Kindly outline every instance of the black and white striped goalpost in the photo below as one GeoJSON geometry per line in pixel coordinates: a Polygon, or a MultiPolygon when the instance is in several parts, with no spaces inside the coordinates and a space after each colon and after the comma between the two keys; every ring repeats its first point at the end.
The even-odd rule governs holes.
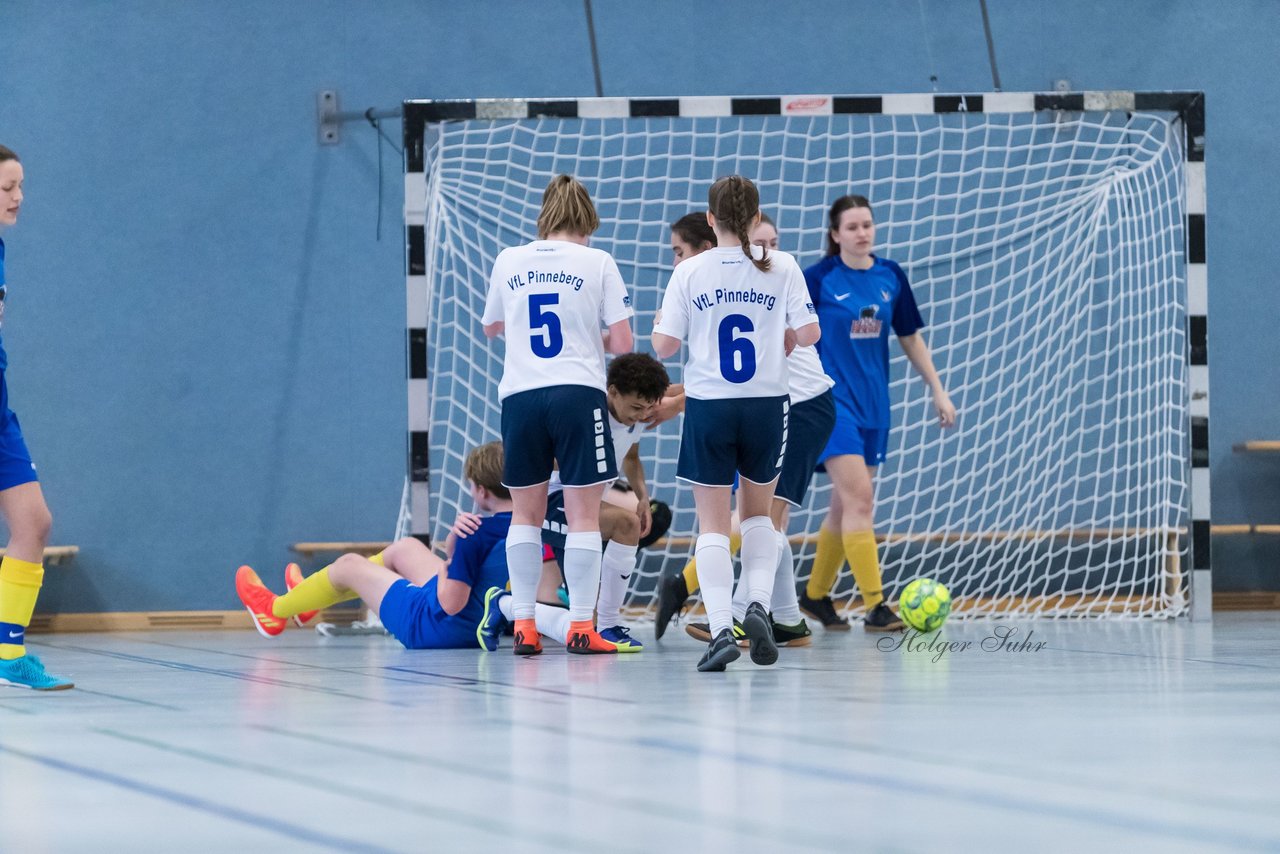
{"type": "Polygon", "coordinates": [[[1186,335],[1188,436],[1187,485],[1189,526],[1174,534],[1187,538],[1176,545],[1175,554],[1189,557],[1189,578],[1175,566],[1177,582],[1190,596],[1190,616],[1197,621],[1211,618],[1210,488],[1205,171],[1204,167],[1205,101],[1201,92],[1094,91],[1073,93],[1014,93],[766,96],[756,97],[410,100],[403,104],[405,194],[408,411],[408,466],[411,533],[424,537],[432,533],[427,508],[431,474],[428,435],[430,424],[427,319],[431,290],[427,277],[426,197],[429,177],[425,161],[429,127],[445,122],[548,118],[581,119],[764,116],[814,116],[848,114],[913,115],[952,113],[1081,113],[1097,111],[1159,112],[1173,114],[1180,120],[1183,144],[1187,323],[1186,335]]]}

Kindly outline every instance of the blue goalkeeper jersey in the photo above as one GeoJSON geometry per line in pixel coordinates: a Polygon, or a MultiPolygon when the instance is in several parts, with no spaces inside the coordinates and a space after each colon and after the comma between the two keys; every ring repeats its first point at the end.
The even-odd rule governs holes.
{"type": "MultiPolygon", "coordinates": [[[[7,291],[5,272],[5,245],[2,238],[0,238],[0,325],[2,325],[4,312],[4,304],[7,291]]],[[[3,347],[2,339],[0,339],[0,372],[7,370],[7,355],[3,347]]]]}
{"type": "Polygon", "coordinates": [[[833,390],[838,403],[853,413],[856,423],[865,429],[887,429],[890,425],[889,376],[889,329],[901,337],[914,334],[925,326],[905,272],[893,261],[873,256],[874,265],[866,270],[855,270],[846,265],[838,255],[830,255],[803,271],[811,299],[816,307],[822,334],[817,346],[824,369],[836,382],[833,390]]]}

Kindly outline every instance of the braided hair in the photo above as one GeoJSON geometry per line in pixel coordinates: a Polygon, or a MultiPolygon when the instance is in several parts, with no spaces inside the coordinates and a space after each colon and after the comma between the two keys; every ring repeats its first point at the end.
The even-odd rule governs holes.
{"type": "Polygon", "coordinates": [[[717,180],[710,189],[708,199],[710,211],[721,229],[733,233],[738,239],[744,253],[760,271],[767,272],[772,268],[766,247],[761,247],[762,255],[758,259],[753,256],[750,234],[756,216],[759,211],[759,193],[753,182],[739,175],[732,175],[717,180]]]}

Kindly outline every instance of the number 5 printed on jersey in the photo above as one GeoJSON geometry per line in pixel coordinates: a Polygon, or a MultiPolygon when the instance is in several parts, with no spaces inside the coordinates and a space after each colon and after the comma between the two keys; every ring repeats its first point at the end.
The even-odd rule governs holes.
{"type": "Polygon", "coordinates": [[[559,316],[545,307],[558,304],[559,294],[529,294],[529,307],[530,329],[535,333],[531,335],[531,348],[534,355],[543,358],[553,358],[561,352],[564,342],[561,323],[559,316]]]}

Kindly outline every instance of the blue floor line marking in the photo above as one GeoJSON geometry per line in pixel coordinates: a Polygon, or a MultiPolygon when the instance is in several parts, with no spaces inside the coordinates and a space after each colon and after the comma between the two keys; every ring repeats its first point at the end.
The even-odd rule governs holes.
{"type": "Polygon", "coordinates": [[[279,687],[297,689],[360,701],[381,703],[404,708],[413,707],[410,703],[388,700],[317,686],[309,685],[273,678],[255,676],[238,672],[125,653],[97,650],[69,645],[59,645],[59,648],[128,661],[153,665],[194,673],[218,676],[242,681],[279,687]]]}
{"type": "Polygon", "coordinates": [[[473,677],[463,677],[424,671],[408,667],[387,665],[384,669],[392,671],[408,673],[421,676],[425,676],[473,685],[491,685],[508,688],[520,691],[531,691],[559,696],[577,700],[590,700],[625,705],[636,705],[636,701],[582,694],[558,689],[533,686],[522,686],[511,683],[473,677]]]}
{"type": "Polygon", "coordinates": [[[1046,647],[1052,649],[1080,654],[1088,654],[1147,659],[1157,661],[1174,661],[1206,664],[1229,667],[1270,670],[1276,670],[1280,668],[1263,664],[1223,661],[1211,659],[1193,658],[1136,652],[1127,652],[1111,650],[1101,650],[1081,649],[1066,647],[1046,647]]]}
{"type": "Polygon", "coordinates": [[[331,835],[301,826],[155,785],[135,780],[108,772],[16,749],[0,744],[0,753],[7,753],[54,769],[165,801],[259,829],[282,835],[293,841],[309,842],[342,852],[368,852],[372,854],[399,854],[392,850],[370,845],[365,842],[331,835]]]}
{"type": "MultiPolygon", "coordinates": [[[[476,693],[487,696],[491,695],[487,688],[493,686],[522,690],[522,686],[477,677],[459,676],[417,670],[400,665],[371,665],[360,667],[338,667],[286,660],[244,653],[188,646],[148,640],[145,643],[194,652],[199,652],[306,669],[324,673],[338,673],[381,681],[435,688],[459,688],[472,690],[476,693]],[[397,678],[378,672],[383,670],[398,671],[413,675],[433,677],[447,681],[445,685],[435,682],[426,682],[419,679],[397,678]]],[[[554,695],[558,698],[566,696],[584,699],[602,699],[570,694],[552,689],[528,688],[554,695]]],[[[554,703],[553,699],[535,698],[539,702],[554,703]]],[[[605,700],[611,702],[633,702],[620,700],[605,700]]]]}
{"type": "Polygon", "coordinates": [[[1020,799],[1005,795],[974,792],[921,780],[907,780],[881,775],[774,760],[748,754],[703,748],[700,744],[648,737],[634,739],[637,745],[680,754],[686,757],[708,756],[734,764],[777,770],[803,777],[815,777],[868,786],[914,796],[926,795],[948,800],[1099,825],[1132,832],[1171,837],[1180,841],[1192,840],[1240,850],[1280,851],[1280,838],[1244,835],[1230,830],[1166,822],[1144,821],[1117,814],[1020,799]]]}
{"type": "Polygon", "coordinates": [[[182,708],[152,701],[139,699],[81,687],[75,689],[77,694],[104,697],[127,703],[177,712],[184,712],[188,710],[182,708]]]}

